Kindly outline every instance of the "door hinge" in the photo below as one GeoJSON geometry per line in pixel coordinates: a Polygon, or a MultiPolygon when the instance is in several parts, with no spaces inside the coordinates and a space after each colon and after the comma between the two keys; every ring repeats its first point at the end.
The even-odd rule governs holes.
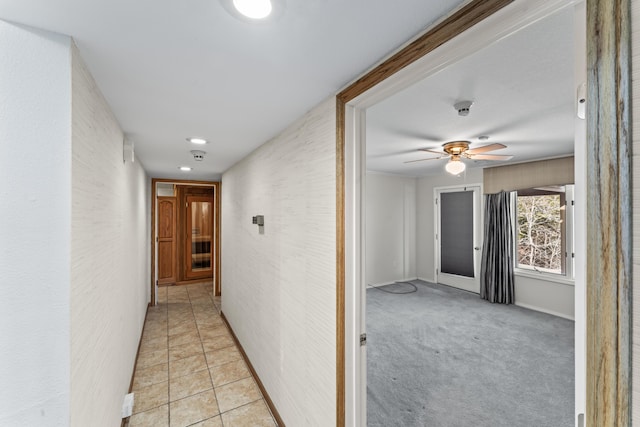
{"type": "Polygon", "coordinates": [[[364,334],[360,334],[360,346],[365,346],[366,344],[366,333],[362,333],[364,334]]]}
{"type": "Polygon", "coordinates": [[[156,242],[159,242],[159,239],[157,235],[156,238],[156,242]]]}

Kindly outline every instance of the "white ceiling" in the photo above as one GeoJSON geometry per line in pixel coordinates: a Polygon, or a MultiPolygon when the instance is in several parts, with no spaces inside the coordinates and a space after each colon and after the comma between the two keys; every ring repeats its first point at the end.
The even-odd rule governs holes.
{"type": "Polygon", "coordinates": [[[443,174],[446,159],[404,164],[405,161],[436,157],[438,155],[417,151],[421,148],[440,150],[443,143],[456,140],[469,140],[472,148],[492,143],[503,143],[507,148],[486,154],[514,155],[510,162],[465,161],[468,168],[484,167],[573,154],[574,123],[576,94],[574,80],[574,8],[567,9],[525,28],[511,36],[485,48],[367,110],[367,170],[412,176],[443,174]],[[452,105],[461,100],[474,100],[469,116],[461,118],[452,105]],[[489,135],[488,141],[478,141],[481,135],[489,135]]]}
{"type": "MultiPolygon", "coordinates": [[[[73,36],[89,68],[127,136],[134,141],[137,155],[151,176],[168,178],[217,179],[220,174],[257,147],[277,134],[320,101],[333,94],[429,25],[463,2],[459,0],[403,0],[399,2],[384,0],[278,0],[282,10],[276,19],[261,23],[252,23],[238,19],[227,12],[221,0],[0,0],[0,19],[73,36]],[[203,162],[196,163],[188,151],[196,148],[184,140],[190,136],[201,136],[211,141],[204,149],[208,154],[203,162]],[[187,175],[176,170],[182,164],[194,166],[195,170],[187,175]]],[[[468,83],[467,88],[477,101],[478,121],[483,108],[496,108],[485,95],[486,89],[480,88],[481,78],[470,79],[460,72],[457,78],[468,83]]],[[[427,134],[443,140],[451,136],[433,124],[426,128],[395,122],[405,134],[427,134]]],[[[515,124],[502,118],[486,122],[482,132],[494,132],[497,137],[511,137],[501,126],[512,128],[515,124]]],[[[456,98],[465,87],[449,85],[450,89],[433,98],[456,98]]],[[[396,134],[385,136],[398,151],[410,147],[396,134]]]]}

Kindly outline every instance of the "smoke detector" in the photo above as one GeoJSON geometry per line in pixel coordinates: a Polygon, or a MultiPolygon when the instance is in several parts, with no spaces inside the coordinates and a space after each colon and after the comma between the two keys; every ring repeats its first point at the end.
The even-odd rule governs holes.
{"type": "Polygon", "coordinates": [[[191,150],[190,152],[193,156],[195,161],[201,161],[204,159],[204,155],[207,153],[205,151],[197,150],[191,150]]]}
{"type": "Polygon", "coordinates": [[[454,108],[458,113],[459,116],[468,116],[470,111],[470,109],[473,103],[473,101],[461,101],[454,104],[454,108]]]}

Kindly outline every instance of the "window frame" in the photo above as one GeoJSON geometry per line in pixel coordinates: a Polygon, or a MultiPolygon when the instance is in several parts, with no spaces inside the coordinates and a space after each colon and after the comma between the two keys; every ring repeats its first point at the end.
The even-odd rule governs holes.
{"type": "Polygon", "coordinates": [[[574,243],[575,239],[574,212],[575,203],[574,194],[575,191],[574,184],[561,184],[565,189],[565,201],[564,228],[562,235],[565,250],[564,259],[564,265],[565,269],[564,273],[556,273],[552,272],[520,267],[518,261],[518,212],[517,207],[518,195],[518,191],[512,191],[512,220],[514,225],[513,230],[514,247],[513,248],[514,270],[515,275],[551,282],[555,282],[568,285],[574,285],[575,273],[575,250],[574,243]]]}

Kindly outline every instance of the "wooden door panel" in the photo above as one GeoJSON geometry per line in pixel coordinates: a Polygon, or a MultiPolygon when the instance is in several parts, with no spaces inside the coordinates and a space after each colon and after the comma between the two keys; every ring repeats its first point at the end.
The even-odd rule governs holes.
{"type": "Polygon", "coordinates": [[[173,239],[175,234],[175,198],[169,198],[173,200],[159,200],[158,205],[158,239],[173,239]]]}
{"type": "Polygon", "coordinates": [[[167,284],[176,282],[176,197],[158,197],[158,227],[157,231],[158,239],[158,284],[167,284]]]}
{"type": "Polygon", "coordinates": [[[158,270],[158,278],[159,282],[165,283],[172,280],[175,281],[173,265],[173,261],[175,258],[173,247],[173,242],[169,241],[158,242],[158,257],[159,261],[158,270]]]}

